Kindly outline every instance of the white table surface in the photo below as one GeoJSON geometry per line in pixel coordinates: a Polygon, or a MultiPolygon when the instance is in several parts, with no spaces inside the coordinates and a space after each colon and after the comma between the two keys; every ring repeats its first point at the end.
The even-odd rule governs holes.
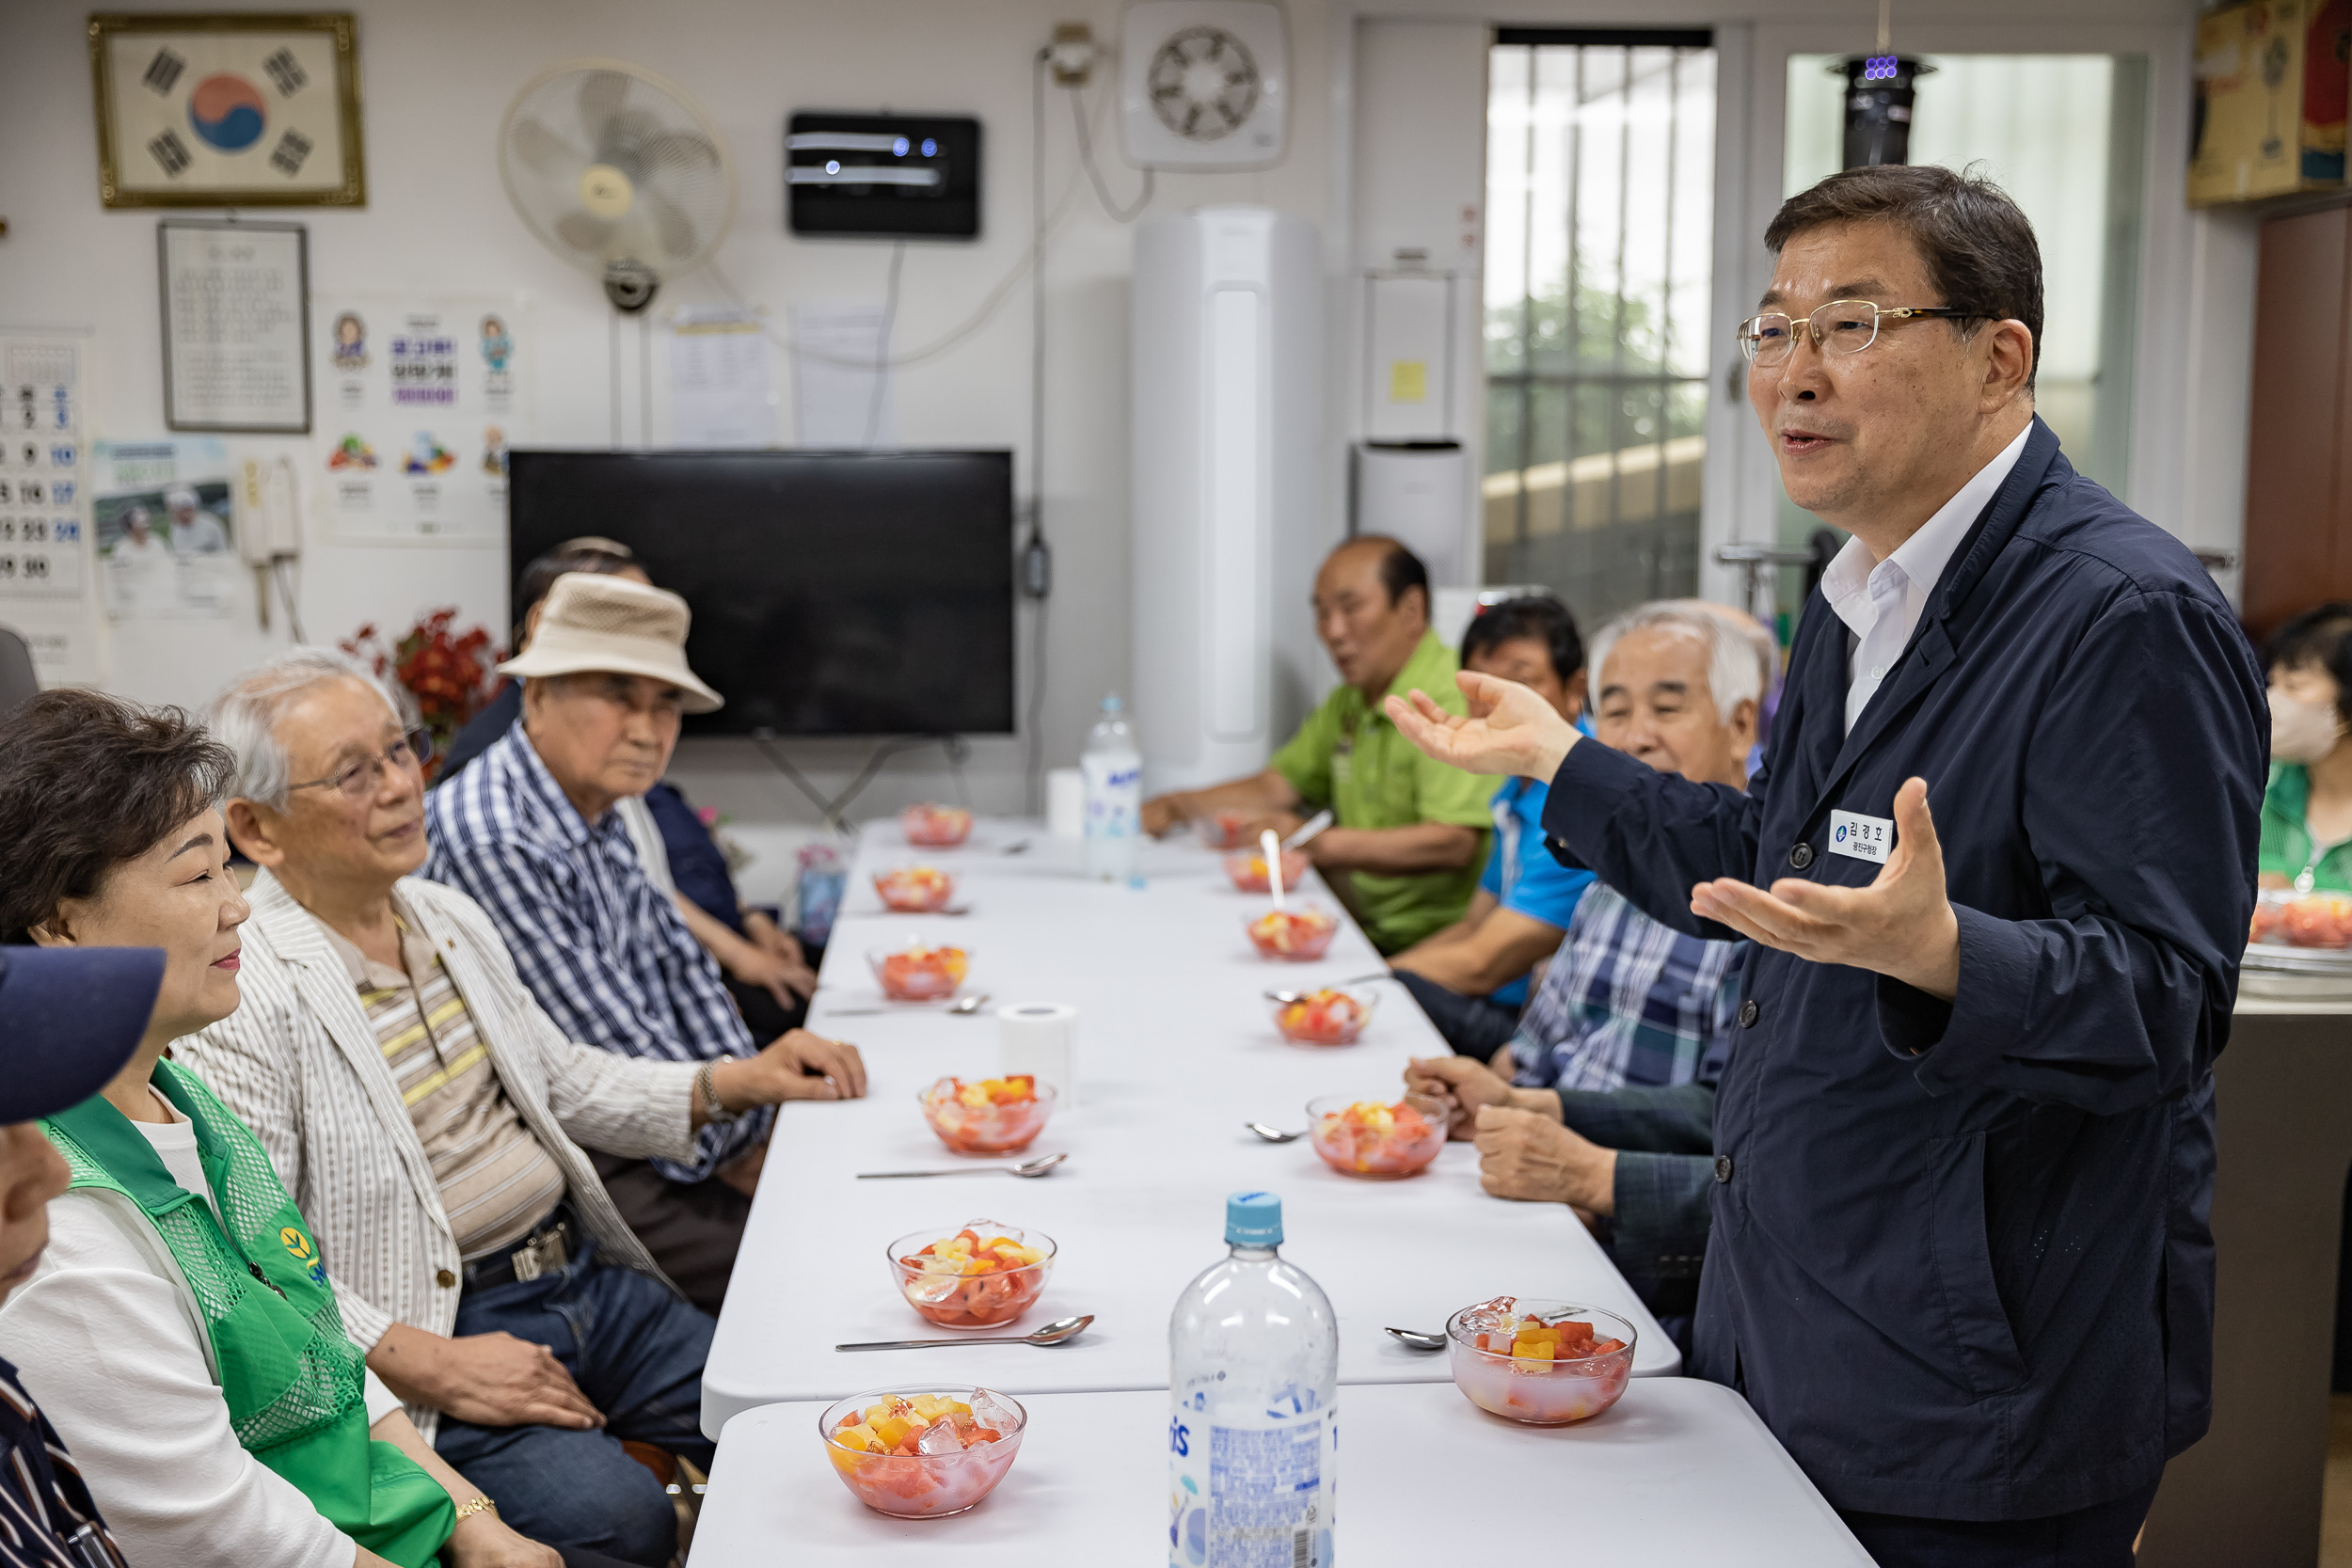
{"type": "MultiPolygon", "coordinates": [[[[1336,1557],[1343,1568],[1425,1568],[1449,1563],[1564,1563],[1594,1568],[1868,1568],[1871,1560],[1745,1402],[1728,1390],[1692,1378],[1636,1379],[1617,1406],[1590,1421],[1555,1429],[1522,1426],[1484,1414],[1449,1385],[1372,1386],[1343,1390],[1336,1557]]],[[[1021,1451],[998,1489],[968,1513],[930,1521],[890,1519],[860,1505],[834,1473],[816,1433],[822,1402],[769,1405],[736,1417],[723,1429],[688,1568],[743,1568],[787,1561],[810,1568],[951,1553],[959,1568],[1153,1565],[1168,1560],[1167,1394],[1147,1391],[1024,1398],[1029,1418],[1021,1451]]]]}
{"type": "Polygon", "coordinates": [[[1439,1332],[1453,1309],[1502,1293],[1566,1300],[1615,1311],[1638,1329],[1637,1376],[1678,1372],[1679,1354],[1598,1246],[1565,1206],[1507,1202],[1479,1190],[1473,1148],[1452,1143],[1426,1173],[1396,1182],[1345,1178],[1325,1167],[1307,1141],[1267,1146],[1243,1129],[1249,1119],[1303,1129],[1308,1100],[1330,1091],[1393,1099],[1407,1057],[1447,1049],[1401,988],[1387,984],[1374,1022],[1355,1046],[1318,1051],[1285,1044],[1261,990],[1336,982],[1383,967],[1363,936],[1346,924],[1324,961],[1289,965],[1259,959],[1243,928],[1264,901],[1232,892],[1215,856],[1186,841],[1147,846],[1144,889],[1082,880],[1076,846],[1014,823],[981,823],[961,850],[909,851],[892,823],[869,829],[826,956],[811,1027],[859,1044],[869,1068],[869,1098],[853,1103],[791,1103],[782,1112],[704,1378],[703,1430],[712,1434],[744,1409],[928,1378],[991,1385],[1015,1394],[1166,1388],[1168,1316],[1185,1283],[1223,1257],[1223,1200],[1232,1192],[1263,1187],[1284,1198],[1285,1255],[1324,1287],[1341,1321],[1341,1383],[1446,1382],[1443,1355],[1406,1351],[1381,1331],[1388,1324],[1439,1332]],[[1069,1151],[1070,1163],[1043,1180],[980,1173],[921,1180],[857,1181],[855,1172],[977,1164],[945,1149],[924,1122],[914,1096],[940,1074],[984,1077],[997,1070],[995,1005],[1041,1000],[1078,1006],[1079,1106],[1060,1109],[1028,1154],[1069,1151]],[[843,1354],[834,1343],[953,1335],[922,1322],[898,1294],[883,1251],[898,1237],[934,1225],[943,1235],[976,1217],[1044,1230],[1060,1247],[1051,1282],[1012,1332],[1087,1311],[1098,1320],[1081,1339],[1049,1350],[1018,1345],[843,1354]],[[918,934],[965,946],[974,956],[965,989],[993,992],[992,1011],[962,1019],[921,1007],[828,1020],[829,1010],[882,1005],[864,955],[918,934]],[[957,872],[962,916],[894,916],[880,909],[867,870],[919,860],[957,872]],[[1007,857],[1000,847],[1025,839],[1029,851],[1007,857]]]}

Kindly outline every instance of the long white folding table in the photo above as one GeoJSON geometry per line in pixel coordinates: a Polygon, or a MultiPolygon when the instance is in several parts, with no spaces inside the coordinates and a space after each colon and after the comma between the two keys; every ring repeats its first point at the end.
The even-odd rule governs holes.
{"type": "MultiPolygon", "coordinates": [[[[1616,1407],[1582,1424],[1553,1428],[1524,1427],[1484,1414],[1450,1386],[1424,1384],[1356,1386],[1342,1390],[1335,1555],[1344,1568],[1416,1568],[1460,1562],[1559,1562],[1599,1568],[1869,1568],[1870,1559],[1743,1401],[1725,1388],[1692,1378],[1636,1379],[1616,1407]]],[[[815,1568],[946,1553],[962,1568],[1155,1564],[1168,1561],[1167,1394],[1139,1391],[1025,1397],[1029,1420],[1017,1459],[995,1491],[968,1513],[931,1521],[889,1519],[862,1506],[836,1477],[817,1434],[820,1402],[772,1404],[738,1415],[724,1426],[688,1568],[745,1568],[782,1561],[815,1568]]]]}
{"type": "Polygon", "coordinates": [[[1498,1201],[1480,1191],[1474,1149],[1453,1143],[1424,1174],[1391,1182],[1343,1177],[1325,1167],[1306,1140],[1269,1146],[1244,1130],[1248,1120],[1300,1130],[1307,1100],[1327,1092],[1393,1100],[1407,1058],[1447,1050],[1409,998],[1391,984],[1364,1037],[1348,1048],[1303,1049],[1281,1041],[1262,990],[1337,983],[1383,967],[1364,937],[1347,921],[1323,961],[1290,965],[1260,959],[1243,930],[1266,899],[1233,892],[1215,855],[1184,840],[1145,847],[1142,888],[1082,879],[1077,847],[1019,824],[982,822],[961,848],[909,850],[893,823],[867,829],[826,956],[810,1026],[860,1045],[870,1074],[866,1100],[783,1106],[704,1378],[703,1430],[713,1436],[741,1411],[925,1379],[983,1384],[1019,1396],[1166,1388],[1168,1315],[1185,1282],[1223,1256],[1223,1198],[1234,1190],[1271,1189],[1284,1199],[1285,1256],[1320,1282],[1339,1314],[1342,1385],[1448,1382],[1444,1354],[1408,1352],[1382,1330],[1391,1325],[1438,1332],[1454,1308],[1502,1293],[1560,1299],[1613,1310],[1637,1327],[1637,1376],[1678,1371],[1679,1354],[1591,1237],[1565,1206],[1498,1201]],[[950,1154],[927,1128],[914,1097],[943,1073],[982,1078],[997,1071],[995,1005],[1042,1000],[1078,1007],[1078,1104],[1060,1108],[1028,1155],[1067,1150],[1068,1164],[1041,1180],[981,1173],[913,1180],[857,1180],[857,1172],[989,1164],[950,1154]],[[943,1235],[977,1217],[1045,1231],[1060,1253],[1041,1299],[1006,1333],[1076,1313],[1097,1314],[1084,1337],[1050,1350],[1017,1345],[838,1354],[835,1343],[944,1336],[904,1304],[884,1259],[889,1242],[930,1226],[943,1235]],[[937,1007],[884,1006],[865,955],[913,937],[952,942],[974,954],[964,989],[994,999],[976,1017],[947,1017],[937,1007]],[[962,915],[889,915],[869,884],[873,870],[919,861],[955,872],[962,915]]]}

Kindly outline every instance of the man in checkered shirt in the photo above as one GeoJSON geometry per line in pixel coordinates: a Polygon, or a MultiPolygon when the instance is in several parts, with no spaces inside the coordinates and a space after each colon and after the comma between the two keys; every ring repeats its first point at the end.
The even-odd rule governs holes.
{"type": "MultiPolygon", "coordinates": [[[[526,986],[570,1038],[634,1056],[715,1063],[758,1051],[708,952],[696,942],[673,902],[650,883],[615,802],[651,788],[666,768],[685,711],[711,711],[723,700],[689,670],[683,651],[690,611],[677,594],[615,577],[575,572],[559,578],[528,650],[500,668],[524,683],[523,719],[459,776],[426,798],[431,853],[422,875],[468,893],[496,923],[526,986]]],[[[715,1315],[723,1297],[774,1117],[767,1106],[736,1117],[720,1110],[704,1076],[708,1116],[692,1163],[595,1155],[598,1172],[625,1219],[688,1297],[715,1315]]],[[[839,1080],[827,1064],[855,1058],[837,1044],[796,1029],[782,1037],[828,1087],[811,1098],[850,1097],[863,1085],[839,1080]]]]}

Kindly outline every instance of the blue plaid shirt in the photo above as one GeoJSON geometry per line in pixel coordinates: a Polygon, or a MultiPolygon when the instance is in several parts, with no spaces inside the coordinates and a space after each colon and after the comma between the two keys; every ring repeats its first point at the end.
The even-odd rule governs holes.
{"type": "Polygon", "coordinates": [[[1559,949],[1510,1043],[1518,1086],[1612,1091],[1629,1085],[1674,1086],[1718,1074],[1735,1025],[1745,942],[1708,941],[1677,933],[1641,912],[1612,888],[1597,881],[1582,895],[1559,949]]]}
{"type": "MultiPolygon", "coordinates": [[[[632,1056],[679,1061],[751,1055],[757,1051],[711,957],[695,942],[673,903],[650,883],[616,811],[587,823],[557,784],[517,722],[456,778],[426,796],[430,854],[422,874],[474,897],[498,926],[524,982],[568,1037],[632,1056]]],[[[672,1180],[698,1181],[767,1136],[773,1111],[763,1108],[732,1124],[703,1127],[695,1163],[652,1162],[672,1180]]]]}

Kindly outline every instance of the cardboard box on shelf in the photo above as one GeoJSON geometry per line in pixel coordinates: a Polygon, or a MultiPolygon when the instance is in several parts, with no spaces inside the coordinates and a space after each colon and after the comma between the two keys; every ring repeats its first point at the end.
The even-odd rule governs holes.
{"type": "Polygon", "coordinates": [[[2191,206],[2241,201],[2344,185],[2348,53],[2352,48],[2352,0],[2254,0],[2206,14],[2199,23],[2196,60],[2196,130],[2187,178],[2187,198],[2191,206]]]}

